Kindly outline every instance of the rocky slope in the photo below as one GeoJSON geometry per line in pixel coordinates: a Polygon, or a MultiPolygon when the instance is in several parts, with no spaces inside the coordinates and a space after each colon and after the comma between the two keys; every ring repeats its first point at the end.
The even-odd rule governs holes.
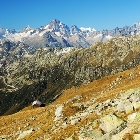
{"type": "Polygon", "coordinates": [[[53,20],[49,23],[39,28],[35,28],[35,29],[28,26],[21,30],[22,31],[16,32],[15,30],[11,30],[0,28],[0,38],[4,38],[9,40],[12,41],[20,41],[32,47],[38,48],[55,47],[69,47],[73,46],[85,48],[86,47],[88,47],[97,42],[104,42],[111,39],[111,38],[118,37],[126,36],[131,35],[135,35],[139,33],[140,33],[140,23],[138,22],[131,26],[125,26],[121,28],[117,27],[115,29],[109,30],[96,31],[95,29],[89,28],[82,28],[84,27],[79,28],[75,25],[71,27],[69,27],[65,24],[56,19],[54,20],[53,20]]]}
{"type": "Polygon", "coordinates": [[[98,80],[96,80],[88,84],[84,84],[78,87],[65,90],[63,94],[54,102],[51,104],[45,106],[47,107],[33,109],[30,105],[19,112],[12,115],[0,117],[0,138],[3,139],[13,140],[15,139],[20,140],[24,139],[29,140],[85,140],[124,140],[139,140],[140,136],[140,131],[139,127],[140,121],[140,82],[140,65],[133,69],[118,73],[114,75],[107,76],[98,80]]]}
{"type": "Polygon", "coordinates": [[[140,64],[139,46],[140,44],[140,35],[119,38],[115,38],[105,43],[98,43],[88,48],[72,48],[74,47],[66,48],[38,49],[34,54],[28,53],[23,55],[17,59],[12,59],[11,55],[7,56],[4,67],[2,65],[1,83],[5,83],[3,87],[0,88],[0,92],[1,96],[0,101],[2,107],[0,109],[0,115],[6,114],[10,114],[18,111],[31,103],[33,100],[38,99],[47,104],[48,104],[56,99],[62,94],[64,90],[72,87],[76,87],[84,83],[89,83],[93,81],[109,75],[115,74],[135,67],[140,64]]]}

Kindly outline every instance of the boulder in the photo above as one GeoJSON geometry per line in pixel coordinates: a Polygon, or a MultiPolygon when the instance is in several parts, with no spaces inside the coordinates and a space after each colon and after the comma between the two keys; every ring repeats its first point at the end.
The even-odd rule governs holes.
{"type": "Polygon", "coordinates": [[[121,118],[117,117],[116,115],[111,113],[112,114],[107,115],[104,117],[100,119],[100,123],[101,121],[100,126],[101,130],[105,132],[106,133],[107,133],[114,130],[118,127],[122,125],[121,124],[125,123],[124,122],[121,118]]]}
{"type": "Polygon", "coordinates": [[[135,102],[134,104],[134,108],[136,111],[139,107],[140,109],[140,100],[139,102],[135,102]]]}
{"type": "Polygon", "coordinates": [[[83,133],[79,136],[79,140],[101,140],[101,139],[103,135],[101,131],[97,129],[93,130],[88,131],[87,129],[87,132],[83,133]]]}
{"type": "Polygon", "coordinates": [[[6,140],[5,136],[6,138],[6,135],[2,135],[1,137],[0,135],[0,140],[6,140]]]}
{"type": "Polygon", "coordinates": [[[56,107],[55,116],[55,120],[56,120],[60,117],[62,116],[62,111],[64,106],[62,105],[64,104],[61,104],[56,107]]]}
{"type": "Polygon", "coordinates": [[[140,134],[134,134],[133,139],[134,140],[140,140],[140,134]]]}
{"type": "Polygon", "coordinates": [[[117,103],[117,111],[120,112],[125,111],[125,107],[124,103],[120,101],[120,102],[117,103]]]}
{"type": "Polygon", "coordinates": [[[21,140],[22,139],[28,135],[33,131],[33,129],[29,129],[29,130],[22,131],[20,135],[18,136],[17,140],[21,140]]]}
{"type": "Polygon", "coordinates": [[[68,137],[70,138],[66,138],[65,140],[76,140],[72,137],[68,137]]]}
{"type": "Polygon", "coordinates": [[[134,107],[133,104],[130,104],[125,106],[125,110],[126,114],[128,114],[134,111],[134,107]]]}
{"type": "Polygon", "coordinates": [[[129,115],[127,120],[131,122],[136,121],[140,119],[140,112],[136,112],[134,113],[129,115]]]}

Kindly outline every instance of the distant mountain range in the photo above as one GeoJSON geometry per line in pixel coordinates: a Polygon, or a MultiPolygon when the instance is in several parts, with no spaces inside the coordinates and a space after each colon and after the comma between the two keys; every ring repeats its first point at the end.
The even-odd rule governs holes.
{"type": "Polygon", "coordinates": [[[81,47],[83,48],[88,47],[97,42],[104,42],[114,37],[118,37],[130,35],[134,35],[140,33],[140,22],[136,22],[133,26],[125,26],[122,28],[115,27],[117,28],[111,30],[107,30],[97,31],[93,28],[85,28],[83,27],[79,28],[75,25],[71,27],[69,27],[65,24],[60,21],[55,19],[46,25],[39,28],[32,28],[29,26],[25,27],[25,28],[18,32],[15,30],[14,29],[12,30],[0,28],[0,38],[7,39],[11,41],[17,42],[19,41],[24,43],[32,47],[38,48],[53,47],[81,47]]]}

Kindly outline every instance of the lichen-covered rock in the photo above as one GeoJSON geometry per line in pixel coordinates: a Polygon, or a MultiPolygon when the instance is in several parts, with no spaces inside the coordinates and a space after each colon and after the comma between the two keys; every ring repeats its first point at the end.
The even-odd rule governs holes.
{"type": "Polygon", "coordinates": [[[135,111],[136,109],[140,108],[140,101],[138,102],[136,102],[133,104],[134,106],[135,111]]]}
{"type": "Polygon", "coordinates": [[[107,115],[104,117],[100,119],[100,123],[101,121],[100,126],[101,130],[102,130],[106,133],[107,133],[114,130],[118,127],[123,123],[125,122],[120,118],[118,117],[114,114],[110,114],[108,115],[107,115]]]}
{"type": "Polygon", "coordinates": [[[83,133],[79,136],[79,140],[101,140],[101,139],[103,135],[101,131],[96,129],[94,130],[90,131],[92,130],[88,131],[87,129],[87,132],[83,133]]]}
{"type": "Polygon", "coordinates": [[[5,135],[1,135],[3,136],[0,136],[0,140],[6,140],[5,135]]]}
{"type": "Polygon", "coordinates": [[[140,118],[140,112],[136,112],[134,113],[129,115],[127,120],[130,122],[132,122],[136,120],[139,120],[140,118]]]}
{"type": "Polygon", "coordinates": [[[71,125],[74,125],[82,119],[80,118],[76,118],[71,120],[71,125]]]}
{"type": "Polygon", "coordinates": [[[133,110],[134,112],[134,108],[133,104],[130,104],[125,106],[125,110],[126,114],[128,114],[132,112],[133,110]]]}
{"type": "Polygon", "coordinates": [[[119,112],[125,111],[125,106],[123,102],[119,101],[118,101],[117,105],[117,109],[115,109],[119,112]]]}
{"type": "Polygon", "coordinates": [[[134,134],[133,139],[134,140],[140,140],[140,134],[134,134]]]}

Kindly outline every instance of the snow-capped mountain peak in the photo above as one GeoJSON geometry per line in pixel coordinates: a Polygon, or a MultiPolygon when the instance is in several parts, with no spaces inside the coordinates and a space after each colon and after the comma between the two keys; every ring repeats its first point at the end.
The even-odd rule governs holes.
{"type": "Polygon", "coordinates": [[[69,27],[60,21],[56,19],[54,20],[53,20],[48,24],[44,26],[41,27],[42,31],[43,29],[45,33],[45,31],[47,32],[51,31],[49,32],[55,32],[53,33],[57,32],[58,33],[59,31],[59,34],[69,34],[70,30],[69,27]]]}
{"type": "Polygon", "coordinates": [[[6,29],[6,33],[12,34],[16,33],[15,29],[9,30],[10,29],[6,29]]]}
{"type": "Polygon", "coordinates": [[[9,30],[11,29],[8,29],[0,28],[0,35],[5,35],[3,34],[8,33],[12,34],[16,33],[15,29],[9,30]]]}
{"type": "Polygon", "coordinates": [[[25,30],[30,30],[31,28],[28,24],[25,28],[25,30]]]}
{"type": "Polygon", "coordinates": [[[70,29],[71,34],[80,33],[82,31],[75,25],[73,25],[70,29]]]}
{"type": "Polygon", "coordinates": [[[140,28],[140,22],[136,22],[135,24],[134,22],[134,26],[133,24],[134,28],[140,28]]]}
{"type": "Polygon", "coordinates": [[[25,32],[27,32],[33,29],[28,25],[26,27],[19,31],[20,33],[25,32]]]}

